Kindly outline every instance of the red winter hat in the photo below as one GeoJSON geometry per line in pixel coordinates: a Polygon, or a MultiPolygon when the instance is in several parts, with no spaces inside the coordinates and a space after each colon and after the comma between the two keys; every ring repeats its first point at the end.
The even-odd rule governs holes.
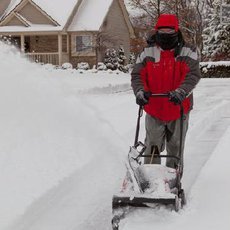
{"type": "Polygon", "coordinates": [[[155,29],[157,30],[161,27],[167,27],[174,28],[176,32],[177,30],[178,32],[179,26],[178,17],[177,19],[176,15],[170,14],[161,14],[158,19],[157,24],[156,22],[155,29]]]}

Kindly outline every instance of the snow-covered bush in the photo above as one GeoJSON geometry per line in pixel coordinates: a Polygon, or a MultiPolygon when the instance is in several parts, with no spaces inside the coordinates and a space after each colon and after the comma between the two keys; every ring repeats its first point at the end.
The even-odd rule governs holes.
{"type": "Polygon", "coordinates": [[[129,64],[134,65],[136,61],[136,57],[134,53],[130,53],[129,58],[129,64]]]}
{"type": "Polygon", "coordinates": [[[77,64],[77,69],[82,70],[89,70],[90,68],[89,64],[86,62],[82,62],[77,64]]]}
{"type": "Polygon", "coordinates": [[[107,68],[108,69],[112,70],[116,70],[118,67],[118,59],[117,52],[116,50],[112,48],[113,49],[107,49],[105,53],[105,55],[104,62],[107,68]]]}
{"type": "Polygon", "coordinates": [[[126,69],[127,68],[129,72],[132,71],[133,68],[135,63],[136,63],[136,57],[134,53],[130,53],[129,58],[129,63],[130,64],[126,65],[126,69]]]}
{"type": "Polygon", "coordinates": [[[127,58],[125,56],[124,48],[121,46],[118,50],[118,69],[123,72],[128,72],[128,69],[125,65],[125,64],[127,58]]]}
{"type": "Polygon", "coordinates": [[[106,65],[102,62],[99,62],[97,66],[97,70],[104,71],[102,70],[107,70],[107,69],[106,65]]]}
{"type": "Polygon", "coordinates": [[[73,67],[74,66],[70,63],[63,63],[62,65],[62,69],[72,69],[73,67]]]}
{"type": "Polygon", "coordinates": [[[57,67],[52,64],[46,63],[48,64],[41,65],[44,69],[49,70],[55,70],[56,68],[57,67]]]}
{"type": "Polygon", "coordinates": [[[126,65],[126,60],[127,58],[125,56],[124,49],[121,45],[117,51],[114,49],[107,49],[105,53],[104,62],[106,66],[107,69],[114,70],[119,70],[123,72],[128,72],[129,70],[129,69],[126,65]]]}
{"type": "Polygon", "coordinates": [[[219,2],[214,2],[213,7],[208,10],[207,18],[205,20],[205,28],[203,32],[203,46],[204,44],[202,55],[203,53],[203,59],[206,60],[213,60],[211,61],[220,60],[230,60],[230,25],[228,24],[221,24],[220,21],[219,13],[220,9],[219,2]]]}
{"type": "Polygon", "coordinates": [[[230,61],[224,61],[226,62],[221,61],[219,62],[202,62],[200,63],[200,67],[203,79],[204,78],[230,78],[230,61]]]}

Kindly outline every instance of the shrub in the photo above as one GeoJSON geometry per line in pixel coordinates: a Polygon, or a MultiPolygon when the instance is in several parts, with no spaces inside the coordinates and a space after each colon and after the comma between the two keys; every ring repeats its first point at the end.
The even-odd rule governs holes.
{"type": "Polygon", "coordinates": [[[230,78],[230,61],[227,61],[223,62],[204,62],[200,63],[200,67],[203,79],[204,78],[230,78]]]}
{"type": "Polygon", "coordinates": [[[82,70],[89,70],[90,68],[89,64],[86,62],[82,62],[77,64],[77,69],[82,70]]]}

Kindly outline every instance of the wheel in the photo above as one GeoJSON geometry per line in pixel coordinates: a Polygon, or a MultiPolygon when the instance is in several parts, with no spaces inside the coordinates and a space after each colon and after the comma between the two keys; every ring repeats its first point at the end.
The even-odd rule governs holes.
{"type": "Polygon", "coordinates": [[[174,207],[176,212],[178,212],[181,208],[182,204],[181,206],[181,197],[180,199],[177,195],[175,198],[175,202],[174,207]]]}
{"type": "Polygon", "coordinates": [[[112,230],[119,230],[119,226],[120,218],[118,216],[114,216],[112,219],[111,224],[112,222],[112,230]]]}
{"type": "Polygon", "coordinates": [[[179,193],[179,198],[181,199],[181,203],[182,207],[185,205],[186,205],[186,199],[185,194],[183,189],[181,189],[179,193]]]}

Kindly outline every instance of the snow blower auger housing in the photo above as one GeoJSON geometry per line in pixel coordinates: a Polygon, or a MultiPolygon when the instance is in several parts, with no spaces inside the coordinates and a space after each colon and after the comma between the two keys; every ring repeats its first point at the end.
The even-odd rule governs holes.
{"type": "MultiPolygon", "coordinates": [[[[112,227],[113,230],[118,230],[120,220],[124,218],[130,207],[153,207],[153,204],[157,204],[172,205],[176,211],[179,211],[182,206],[186,203],[184,191],[181,185],[181,179],[183,167],[183,163],[179,157],[174,156],[157,154],[151,155],[144,155],[146,147],[142,142],[138,141],[139,136],[140,122],[143,113],[143,109],[140,105],[139,109],[136,130],[134,145],[130,149],[126,162],[126,167],[127,171],[122,186],[121,191],[113,196],[112,205],[113,212],[112,227]],[[143,157],[166,158],[174,158],[176,162],[175,168],[170,168],[164,165],[158,164],[143,164],[143,157]]],[[[181,114],[180,123],[180,153],[177,155],[181,156],[182,147],[183,125],[183,118],[184,114],[182,105],[180,105],[181,114]]],[[[152,94],[153,97],[168,97],[168,94],[152,94]]]]}

